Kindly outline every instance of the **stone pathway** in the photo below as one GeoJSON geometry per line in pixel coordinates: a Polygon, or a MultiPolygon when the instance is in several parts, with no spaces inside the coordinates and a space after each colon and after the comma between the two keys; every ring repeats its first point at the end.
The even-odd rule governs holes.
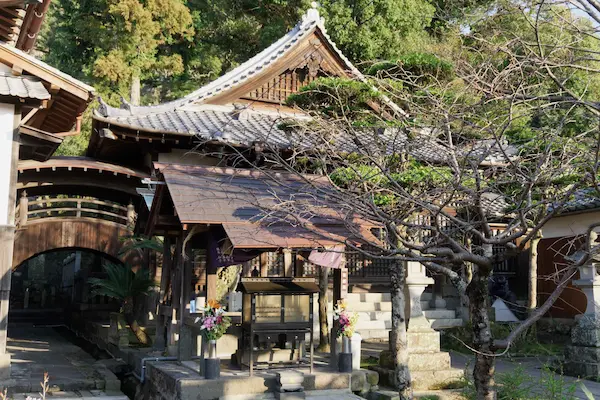
{"type": "Polygon", "coordinates": [[[9,381],[0,381],[0,389],[8,388],[10,393],[36,393],[41,389],[40,383],[43,379],[44,372],[48,372],[50,377],[49,384],[52,392],[87,391],[85,398],[91,397],[87,394],[105,390],[119,393],[120,381],[113,374],[85,351],[62,336],[55,329],[44,327],[36,327],[26,324],[9,325],[7,349],[11,356],[11,375],[9,381]]]}

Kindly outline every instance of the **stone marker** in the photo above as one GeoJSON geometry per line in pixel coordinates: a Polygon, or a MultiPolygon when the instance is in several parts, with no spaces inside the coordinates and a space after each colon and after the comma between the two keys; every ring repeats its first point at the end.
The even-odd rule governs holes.
{"type": "Polygon", "coordinates": [[[279,400],[305,400],[305,394],[303,385],[304,379],[304,374],[297,371],[280,371],[276,372],[278,387],[274,397],[279,400]]]}

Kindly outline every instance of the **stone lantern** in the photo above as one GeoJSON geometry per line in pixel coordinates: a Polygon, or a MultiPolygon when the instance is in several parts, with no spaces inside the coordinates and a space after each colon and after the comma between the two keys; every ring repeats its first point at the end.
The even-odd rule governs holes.
{"type": "MultiPolygon", "coordinates": [[[[595,379],[600,378],[600,278],[597,269],[600,263],[593,259],[579,268],[580,278],[572,282],[574,286],[579,287],[586,297],[587,301],[585,313],[575,317],[577,321],[571,332],[571,343],[565,349],[565,372],[571,375],[595,379]]],[[[590,249],[595,244],[598,234],[590,230],[589,235],[590,249]]],[[[571,262],[577,262],[578,257],[584,257],[587,252],[579,251],[569,258],[571,262]]]]}

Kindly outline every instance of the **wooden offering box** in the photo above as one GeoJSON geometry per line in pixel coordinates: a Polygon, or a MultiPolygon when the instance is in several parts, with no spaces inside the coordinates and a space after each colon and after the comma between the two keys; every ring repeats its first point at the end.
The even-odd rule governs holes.
{"type": "Polygon", "coordinates": [[[313,358],[313,294],[318,292],[318,286],[314,278],[283,278],[242,278],[238,289],[243,293],[242,324],[243,331],[238,359],[241,363],[249,365],[252,376],[255,363],[265,366],[297,366],[301,364],[309,364],[312,372],[313,358]],[[308,362],[303,355],[307,333],[310,338],[310,354],[308,362]]]}

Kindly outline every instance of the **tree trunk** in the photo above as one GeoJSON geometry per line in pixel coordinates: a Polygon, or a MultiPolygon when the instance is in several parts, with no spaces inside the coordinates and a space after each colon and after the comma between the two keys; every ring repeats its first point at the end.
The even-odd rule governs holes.
{"type": "MultiPolygon", "coordinates": [[[[458,295],[460,295],[460,301],[461,303],[459,309],[459,315],[461,319],[466,322],[470,320],[469,311],[469,299],[467,294],[462,292],[458,295]]],[[[462,278],[466,283],[467,285],[471,282],[473,274],[473,268],[471,263],[466,262],[462,264],[461,272],[462,278]]]]}
{"type": "Polygon", "coordinates": [[[488,274],[476,274],[467,288],[467,292],[469,299],[469,306],[473,338],[473,346],[475,350],[475,364],[473,374],[476,391],[478,400],[495,400],[496,396],[493,377],[494,371],[495,357],[488,355],[492,353],[492,339],[488,314],[488,274]]]}
{"type": "Polygon", "coordinates": [[[151,343],[149,337],[146,333],[141,327],[135,318],[134,313],[133,302],[133,298],[127,298],[124,303],[123,308],[124,317],[129,327],[136,337],[139,342],[144,345],[148,345],[151,343]]]}
{"type": "Polygon", "coordinates": [[[327,316],[328,312],[328,282],[329,268],[325,267],[319,267],[319,294],[318,301],[319,311],[320,343],[318,347],[318,351],[326,352],[330,352],[330,340],[328,320],[327,316]]]}
{"type": "Polygon", "coordinates": [[[133,75],[131,84],[130,93],[130,102],[132,105],[136,105],[136,106],[140,104],[141,92],[141,85],[140,78],[141,77],[133,75]]]}
{"type": "Polygon", "coordinates": [[[392,313],[392,328],[390,336],[392,354],[395,366],[395,378],[396,390],[398,390],[400,400],[408,400],[412,399],[412,395],[411,378],[408,363],[409,355],[407,331],[406,299],[404,289],[405,289],[406,271],[405,267],[403,263],[397,262],[391,268],[391,291],[392,313]]]}

